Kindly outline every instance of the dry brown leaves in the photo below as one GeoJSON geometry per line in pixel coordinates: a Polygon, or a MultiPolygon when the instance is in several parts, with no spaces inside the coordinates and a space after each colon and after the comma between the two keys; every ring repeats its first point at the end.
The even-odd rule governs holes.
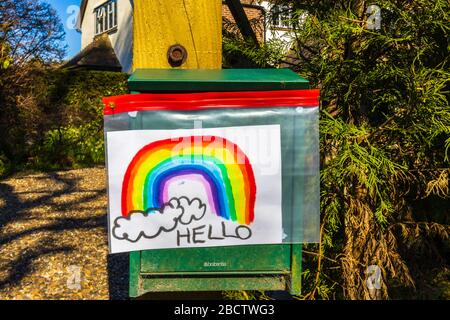
{"type": "Polygon", "coordinates": [[[114,275],[114,269],[123,270],[123,266],[114,265],[108,270],[108,261],[106,206],[107,206],[105,169],[102,167],[50,173],[19,174],[0,182],[0,299],[108,299],[110,295],[110,281],[114,286],[120,282],[115,279],[109,279],[108,273],[112,274],[111,278],[118,277],[123,278],[122,274],[114,275]]]}

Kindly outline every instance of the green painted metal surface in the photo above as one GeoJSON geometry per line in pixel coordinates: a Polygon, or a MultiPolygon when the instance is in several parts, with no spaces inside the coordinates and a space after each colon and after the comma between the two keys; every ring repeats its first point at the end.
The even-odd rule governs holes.
{"type": "Polygon", "coordinates": [[[137,69],[129,79],[129,91],[134,92],[166,91],[175,92],[180,91],[184,92],[189,91],[201,92],[208,91],[249,91],[272,90],[303,89],[309,89],[309,82],[292,71],[288,69],[234,69],[212,70],[153,69],[137,69]]]}
{"type": "Polygon", "coordinates": [[[296,295],[301,295],[301,279],[302,257],[302,244],[292,244],[291,247],[291,264],[290,281],[289,290],[291,294],[296,295]]]}
{"type": "Polygon", "coordinates": [[[242,276],[228,276],[220,274],[208,274],[201,277],[160,278],[150,277],[143,277],[141,290],[142,294],[148,292],[166,292],[189,291],[222,291],[257,290],[261,290],[262,287],[266,290],[285,290],[288,282],[289,281],[286,276],[281,276],[277,277],[273,276],[251,276],[243,274],[242,276]]]}
{"type": "Polygon", "coordinates": [[[206,248],[196,249],[198,248],[143,251],[142,253],[141,272],[157,273],[178,272],[197,272],[238,271],[242,272],[249,271],[256,271],[260,272],[271,271],[289,271],[291,264],[291,253],[290,246],[282,245],[270,245],[266,246],[243,246],[238,248],[234,247],[206,248]],[[173,263],[178,258],[181,263],[173,263]],[[262,252],[265,256],[260,256],[262,252]]]}
{"type": "MultiPolygon", "coordinates": [[[[301,294],[301,264],[302,248],[301,244],[289,245],[278,245],[244,246],[231,247],[152,250],[130,253],[130,297],[136,297],[148,292],[245,290],[288,290],[293,294],[301,294]]],[[[218,70],[186,70],[142,69],[135,72],[129,79],[129,90],[134,93],[149,92],[255,91],[263,90],[309,89],[309,82],[288,69],[240,69],[218,70]]],[[[293,117],[256,117],[254,110],[234,109],[229,111],[234,117],[216,117],[216,110],[207,110],[191,112],[184,111],[192,116],[185,121],[173,121],[173,114],[169,111],[139,113],[135,118],[128,117],[121,122],[125,127],[116,130],[161,129],[173,129],[192,128],[192,119],[201,119],[203,128],[216,127],[274,124],[274,122],[281,124],[283,165],[282,170],[283,199],[282,204],[283,220],[289,223],[303,223],[292,219],[294,210],[301,210],[300,206],[303,185],[289,174],[301,155],[292,149],[297,128],[293,117]]]]}
{"type": "Polygon", "coordinates": [[[132,297],[136,297],[142,294],[141,291],[141,274],[140,276],[141,270],[141,252],[137,251],[139,252],[131,252],[129,255],[129,296],[132,297]]]}

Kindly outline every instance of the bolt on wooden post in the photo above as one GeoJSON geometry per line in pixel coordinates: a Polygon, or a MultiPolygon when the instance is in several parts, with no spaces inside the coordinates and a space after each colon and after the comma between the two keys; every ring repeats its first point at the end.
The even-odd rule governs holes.
{"type": "Polygon", "coordinates": [[[222,62],[222,1],[218,0],[134,0],[133,66],[133,70],[144,68],[151,68],[168,69],[172,68],[193,69],[220,69],[222,62]]]}

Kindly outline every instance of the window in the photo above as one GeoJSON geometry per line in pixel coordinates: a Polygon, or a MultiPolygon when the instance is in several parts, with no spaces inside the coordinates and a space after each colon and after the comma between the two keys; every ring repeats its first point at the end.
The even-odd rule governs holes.
{"type": "Polygon", "coordinates": [[[285,5],[273,5],[270,11],[271,21],[271,25],[276,28],[285,28],[292,29],[292,13],[291,8],[287,5],[283,4],[285,5]]]}
{"type": "Polygon", "coordinates": [[[94,10],[95,20],[95,34],[98,35],[105,32],[109,31],[117,27],[117,0],[111,0],[98,7],[94,10]]]}

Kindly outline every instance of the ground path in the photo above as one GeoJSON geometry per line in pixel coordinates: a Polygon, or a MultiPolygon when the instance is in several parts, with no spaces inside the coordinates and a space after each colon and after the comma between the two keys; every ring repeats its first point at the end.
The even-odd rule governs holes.
{"type": "MultiPolygon", "coordinates": [[[[107,216],[106,172],[104,167],[91,168],[54,172],[21,172],[0,181],[0,300],[11,299],[128,299],[128,254],[108,255],[107,230],[107,216]]],[[[196,300],[213,299],[220,299],[224,297],[221,292],[194,293],[165,293],[144,295],[139,299],[192,299],[196,300]]],[[[285,293],[275,293],[272,297],[284,299],[289,295],[285,293]]]]}
{"type": "Polygon", "coordinates": [[[106,173],[103,167],[47,173],[20,173],[0,181],[0,299],[93,299],[126,298],[128,294],[126,289],[128,278],[126,256],[120,255],[108,256],[107,252],[106,211],[107,200],[106,193],[106,173]]]}

